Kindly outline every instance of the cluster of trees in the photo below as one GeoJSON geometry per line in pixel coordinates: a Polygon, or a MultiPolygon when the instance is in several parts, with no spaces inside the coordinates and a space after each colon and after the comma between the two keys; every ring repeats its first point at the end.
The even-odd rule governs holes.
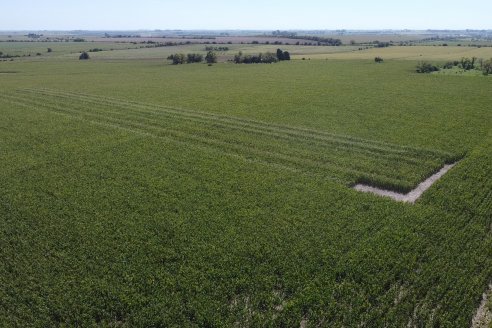
{"type": "Polygon", "coordinates": [[[313,41],[319,42],[318,43],[318,45],[339,46],[343,45],[342,44],[342,41],[339,39],[329,38],[325,37],[309,36],[297,36],[293,38],[302,39],[313,41]]]}
{"type": "Polygon", "coordinates": [[[43,35],[44,34],[40,34],[30,33],[26,35],[28,38],[37,39],[41,38],[43,35]]]}
{"type": "Polygon", "coordinates": [[[388,47],[392,44],[389,42],[385,42],[375,41],[373,42],[375,46],[375,47],[379,48],[383,48],[388,47]]]}
{"type": "Polygon", "coordinates": [[[297,33],[289,31],[283,31],[277,30],[272,32],[272,35],[276,37],[280,37],[295,38],[297,35],[297,33]]]}
{"type": "Polygon", "coordinates": [[[275,63],[279,61],[290,60],[290,53],[287,51],[283,51],[278,48],[276,54],[268,52],[266,53],[261,53],[257,55],[243,55],[241,51],[235,56],[233,61],[237,64],[241,64],[264,63],[275,63]]]}
{"type": "Polygon", "coordinates": [[[463,57],[459,62],[458,60],[446,62],[443,66],[444,69],[451,69],[455,67],[461,68],[466,71],[473,70],[480,70],[485,75],[492,74],[492,58],[488,60],[479,59],[475,57],[469,58],[463,57]]]}
{"type": "MultiPolygon", "coordinates": [[[[488,60],[479,59],[475,57],[469,58],[463,57],[460,61],[456,60],[447,62],[441,67],[444,69],[451,69],[457,67],[466,71],[474,70],[481,71],[484,75],[488,75],[492,74],[492,58],[488,60]]],[[[440,68],[434,65],[427,62],[420,62],[417,66],[416,71],[419,73],[429,73],[441,70],[440,68]]]]}
{"type": "Polygon", "coordinates": [[[290,53],[287,51],[282,51],[281,49],[277,49],[276,55],[278,60],[281,61],[288,60],[292,59],[290,57],[290,53]]]}
{"type": "Polygon", "coordinates": [[[492,57],[491,59],[484,61],[482,67],[482,71],[484,75],[487,75],[492,74],[492,57]]]}
{"type": "Polygon", "coordinates": [[[438,67],[430,63],[423,61],[421,63],[420,61],[416,68],[416,72],[419,73],[430,73],[441,70],[438,67]]]}
{"type": "Polygon", "coordinates": [[[261,53],[257,55],[247,55],[243,56],[242,52],[239,52],[238,54],[234,56],[234,62],[237,64],[243,64],[264,63],[274,63],[278,62],[277,56],[274,54],[269,52],[265,53],[266,54],[261,53]]]}
{"type": "Polygon", "coordinates": [[[20,55],[14,55],[4,54],[4,53],[0,51],[0,59],[8,59],[13,58],[20,57],[20,55]]]}
{"type": "Polygon", "coordinates": [[[221,47],[223,46],[217,47],[211,46],[207,46],[206,48],[205,46],[205,51],[217,51],[221,52],[222,50],[222,52],[230,50],[229,49],[229,47],[221,47]]]}
{"type": "Polygon", "coordinates": [[[180,53],[170,55],[167,59],[172,61],[173,66],[174,65],[183,64],[200,63],[204,61],[205,60],[208,64],[212,64],[217,62],[217,56],[215,52],[211,51],[209,51],[205,57],[201,54],[189,53],[191,54],[178,54],[180,53]]]}

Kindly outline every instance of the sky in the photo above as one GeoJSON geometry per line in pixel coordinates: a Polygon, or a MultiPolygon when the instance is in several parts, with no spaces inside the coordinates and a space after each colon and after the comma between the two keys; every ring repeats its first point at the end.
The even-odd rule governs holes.
{"type": "Polygon", "coordinates": [[[492,29],[492,20],[489,15],[492,10],[492,0],[479,0],[471,2],[421,0],[404,1],[392,0],[367,1],[357,0],[331,1],[313,0],[300,1],[280,0],[257,0],[227,1],[185,0],[181,1],[165,0],[141,0],[137,1],[121,0],[18,0],[12,1],[0,0],[0,30],[97,30],[180,29],[263,29],[267,30],[310,29],[492,29]]]}

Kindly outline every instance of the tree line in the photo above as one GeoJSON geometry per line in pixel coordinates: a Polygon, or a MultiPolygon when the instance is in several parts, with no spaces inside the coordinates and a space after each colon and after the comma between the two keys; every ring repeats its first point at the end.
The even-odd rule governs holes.
{"type": "MultiPolygon", "coordinates": [[[[252,55],[245,55],[241,52],[240,52],[234,56],[233,62],[237,64],[269,63],[275,63],[281,61],[287,61],[291,59],[289,51],[284,51],[281,49],[277,49],[276,53],[269,52],[252,55]]],[[[186,54],[180,53],[172,54],[166,58],[171,61],[173,65],[186,64],[198,63],[205,62],[209,64],[217,63],[217,55],[214,51],[209,51],[205,56],[201,54],[197,53],[190,53],[186,54]]]]}
{"type": "MultiPolygon", "coordinates": [[[[468,58],[464,56],[461,60],[449,61],[445,63],[442,67],[442,69],[452,69],[456,67],[464,70],[465,71],[476,70],[480,71],[485,75],[492,74],[492,58],[488,60],[479,59],[476,57],[468,58]]],[[[433,64],[424,61],[419,63],[416,68],[417,73],[430,73],[441,70],[441,68],[433,64]]]]}
{"type": "Polygon", "coordinates": [[[173,54],[167,57],[168,60],[171,60],[173,65],[186,64],[196,63],[200,63],[204,61],[209,64],[212,64],[217,62],[217,56],[215,52],[211,51],[209,51],[205,56],[201,54],[193,53],[185,54],[179,53],[173,54]]]}
{"type": "Polygon", "coordinates": [[[287,61],[291,59],[289,51],[283,51],[278,48],[276,54],[270,52],[264,53],[260,53],[257,55],[245,55],[241,52],[234,56],[233,61],[237,64],[242,64],[265,63],[275,63],[281,61],[287,61]]]}

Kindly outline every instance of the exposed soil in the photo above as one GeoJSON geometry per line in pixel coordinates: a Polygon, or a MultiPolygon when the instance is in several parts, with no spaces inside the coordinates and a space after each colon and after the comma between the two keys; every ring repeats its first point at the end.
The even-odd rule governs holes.
{"type": "Polygon", "coordinates": [[[415,203],[415,201],[421,197],[423,193],[427,190],[438,180],[452,168],[458,163],[453,164],[445,165],[441,170],[427,179],[421,183],[413,190],[407,194],[403,194],[391,191],[369,186],[368,185],[358,184],[354,186],[354,189],[359,190],[357,191],[372,193],[380,196],[389,197],[397,201],[409,203],[415,203]]]}
{"type": "Polygon", "coordinates": [[[492,284],[490,284],[488,292],[483,294],[483,298],[479,308],[473,319],[471,328],[487,328],[492,327],[492,313],[488,305],[489,300],[492,295],[492,284]]]}

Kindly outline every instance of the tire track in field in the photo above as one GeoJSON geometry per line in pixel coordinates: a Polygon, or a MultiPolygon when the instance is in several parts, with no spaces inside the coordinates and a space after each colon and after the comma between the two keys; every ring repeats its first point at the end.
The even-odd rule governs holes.
{"type": "MultiPolygon", "coordinates": [[[[277,160],[283,161],[284,164],[297,165],[302,168],[311,167],[316,169],[323,168],[330,170],[332,173],[339,172],[341,176],[354,175],[358,175],[365,172],[351,169],[343,169],[337,166],[310,161],[293,156],[289,156],[282,154],[254,149],[248,149],[221,141],[209,139],[204,139],[200,137],[187,134],[177,130],[169,129],[153,129],[147,125],[135,122],[131,122],[115,118],[108,118],[106,115],[81,113],[79,111],[47,106],[43,104],[33,103],[11,99],[10,102],[26,107],[24,108],[33,109],[33,105],[40,107],[45,111],[61,114],[68,117],[80,119],[90,122],[102,123],[107,126],[116,127],[135,132],[137,131],[141,134],[163,138],[169,141],[174,141],[174,137],[180,144],[193,145],[197,143],[213,148],[219,151],[225,149],[229,150],[235,155],[245,154],[248,150],[251,155],[264,156],[263,159],[277,160]],[[106,122],[100,122],[101,119],[106,120],[106,122]]],[[[230,152],[223,151],[223,153],[230,154],[230,152]]]]}
{"type": "MultiPolygon", "coordinates": [[[[398,179],[407,179],[409,172],[412,176],[411,181],[406,183],[413,186],[440,167],[452,156],[447,153],[436,151],[422,150],[422,154],[411,154],[420,150],[418,148],[406,147],[391,144],[370,141],[349,137],[341,137],[344,139],[351,139],[357,141],[349,141],[348,146],[346,143],[342,144],[338,140],[334,139],[333,134],[320,132],[322,134],[330,135],[329,142],[324,142],[311,138],[312,133],[319,133],[311,129],[308,135],[296,131],[296,135],[284,135],[274,132],[267,132],[248,129],[240,127],[225,125],[215,119],[208,121],[211,117],[207,117],[207,122],[199,118],[199,123],[209,125],[213,123],[214,130],[229,128],[231,133],[230,136],[236,136],[238,130],[256,134],[264,134],[274,138],[294,141],[298,143],[304,142],[306,148],[321,147],[316,151],[317,157],[333,153],[337,153],[339,156],[324,157],[322,161],[336,163],[340,165],[354,166],[361,171],[365,172],[365,176],[357,180],[364,181],[373,181],[374,175],[385,176],[389,176],[388,173],[395,174],[398,179]],[[356,161],[345,163],[340,163],[344,157],[348,160],[355,153],[361,153],[360,158],[356,161]],[[365,159],[376,163],[373,165],[358,165],[359,159],[365,159]],[[374,152],[373,143],[383,145],[391,147],[384,149],[377,145],[376,153],[374,152]],[[415,177],[417,170],[408,168],[413,166],[418,166],[423,167],[415,177]],[[387,154],[384,152],[390,152],[390,148],[397,149],[399,155],[392,153],[387,154]],[[393,172],[395,169],[404,171],[399,173],[393,172]],[[340,156],[342,152],[346,152],[344,156],[340,156]],[[371,149],[365,149],[369,144],[371,149]],[[433,151],[433,157],[428,156],[433,151]],[[368,144],[363,146],[361,142],[368,144]],[[334,157],[337,161],[332,161],[334,157]]],[[[155,106],[139,104],[138,108],[134,105],[129,106],[127,101],[123,102],[124,106],[118,101],[106,102],[102,96],[104,104],[111,105],[112,112],[114,108],[135,112],[137,111],[145,115],[167,115],[167,113],[161,109],[156,110],[155,106]],[[144,108],[143,112],[139,108],[144,108]]],[[[49,90],[50,91],[34,89],[26,92],[39,94],[44,96],[53,95],[67,100],[74,101],[73,93],[60,92],[49,90]]],[[[86,95],[74,94],[83,102],[94,105],[101,106],[101,101],[92,99],[101,97],[91,97],[86,95]]],[[[181,112],[177,117],[176,110],[173,110],[172,117],[190,121],[188,117],[182,118],[181,112]]],[[[281,126],[284,129],[295,130],[298,128],[293,128],[286,126],[281,126]]],[[[309,157],[316,152],[305,155],[309,157]]],[[[260,121],[260,124],[267,125],[266,123],[260,121]]],[[[246,119],[238,119],[240,120],[251,121],[246,119]]],[[[209,114],[215,117],[215,114],[209,114]]],[[[293,144],[288,146],[292,148],[293,144]]],[[[318,157],[313,160],[319,160],[318,157]]],[[[281,130],[280,133],[285,132],[281,130]]]]}
{"type": "MultiPolygon", "coordinates": [[[[275,154],[277,160],[289,161],[293,164],[300,166],[304,168],[309,167],[316,170],[325,169],[330,171],[335,174],[346,177],[348,174],[352,183],[355,179],[363,177],[366,180],[375,180],[384,181],[384,183],[397,186],[400,185],[407,186],[411,184],[408,181],[382,174],[377,170],[382,170],[384,166],[388,166],[390,164],[383,162],[378,164],[386,164],[384,165],[375,165],[369,166],[367,165],[358,167],[350,163],[330,162],[326,160],[321,160],[314,158],[310,160],[306,158],[297,156],[292,156],[292,152],[283,153],[273,150],[268,150],[258,155],[266,154],[270,155],[275,154]],[[375,171],[371,169],[375,167],[375,171]],[[280,158],[279,156],[284,156],[280,158]]],[[[203,141],[209,139],[208,135],[205,140],[203,136],[197,140],[195,137],[194,142],[203,141]]],[[[35,100],[31,100],[30,106],[40,106],[35,100]]],[[[106,115],[99,114],[98,118],[108,119],[106,115]]],[[[219,147],[224,147],[226,146],[223,142],[219,147]]],[[[46,104],[46,99],[43,98],[43,104],[46,104]]],[[[131,123],[135,126],[136,123],[132,120],[131,123]]],[[[165,129],[168,133],[170,129],[166,127],[165,129]]],[[[149,126],[145,124],[144,128],[149,128],[149,126]]],[[[391,171],[391,166],[389,166],[387,170],[391,171]]],[[[350,162],[353,159],[348,158],[350,162]]],[[[234,151],[238,151],[238,149],[234,149],[234,151]]],[[[23,101],[27,100],[25,97],[23,101]]],[[[341,158],[345,160],[346,158],[341,158]]]]}
{"type": "MultiPolygon", "coordinates": [[[[381,155],[370,152],[361,152],[361,158],[366,158],[367,161],[378,162],[378,170],[371,172],[368,171],[367,166],[353,167],[368,173],[379,174],[382,168],[381,164],[389,169],[402,163],[405,163],[413,165],[422,163],[422,160],[418,161],[417,159],[413,160],[401,159],[391,154],[388,156],[381,155]],[[383,157],[387,160],[381,162],[381,157],[383,157]]],[[[326,157],[326,150],[331,154],[334,152],[334,148],[329,148],[325,145],[311,144],[302,146],[314,148],[307,151],[303,149],[296,149],[297,154],[321,163],[330,163],[338,165],[350,165],[350,162],[341,163],[339,156],[336,161],[332,158],[326,157]],[[319,155],[324,154],[324,159],[319,155]],[[320,148],[319,146],[325,146],[320,148]]],[[[109,112],[123,116],[125,118],[132,117],[140,120],[144,119],[145,121],[150,122],[152,126],[169,129],[169,126],[162,126],[162,120],[157,120],[153,117],[149,118],[143,118],[142,116],[134,114],[133,111],[115,111],[112,109],[108,110],[104,109],[103,113],[109,112]]],[[[207,134],[214,134],[211,132],[219,132],[212,137],[224,139],[224,131],[220,131],[214,122],[213,129],[212,131],[207,125],[206,129],[201,129],[193,125],[194,132],[201,132],[207,134]]],[[[89,109],[86,107],[80,107],[80,104],[69,104],[73,108],[78,107],[82,110],[87,110],[99,112],[93,108],[89,109]]],[[[292,155],[292,149],[287,152],[281,152],[282,148],[271,149],[271,146],[268,151],[276,151],[288,155],[292,155]]],[[[234,136],[235,129],[227,131],[228,136],[234,136]]],[[[442,163],[434,161],[434,162],[428,164],[434,166],[440,165],[442,163]]],[[[341,151],[345,153],[345,157],[346,159],[348,150],[345,149],[341,151]]],[[[244,144],[244,142],[240,140],[236,140],[235,142],[244,144]]],[[[46,98],[43,98],[45,104],[47,103],[46,98]]],[[[357,152],[357,150],[349,152],[353,155],[352,153],[357,152]]],[[[291,148],[300,145],[291,145],[291,148]]],[[[340,149],[336,149],[335,152],[340,152],[340,149]]],[[[255,146],[257,147],[260,145],[256,143],[255,146]]],[[[211,136],[205,135],[206,138],[211,136]]]]}
{"type": "MultiPolygon", "coordinates": [[[[223,129],[229,129],[234,132],[239,130],[248,133],[261,134],[267,136],[287,140],[291,140],[299,143],[303,142],[311,146],[315,145],[319,147],[321,151],[325,150],[332,151],[336,148],[336,151],[344,151],[352,153],[359,152],[362,156],[378,158],[382,157],[394,162],[412,164],[420,164],[424,161],[430,161],[433,165],[437,165],[436,160],[436,153],[432,156],[418,156],[407,151],[398,153],[379,147],[369,147],[351,142],[342,142],[334,138],[329,138],[295,134],[290,132],[276,131],[269,131],[265,129],[258,129],[258,127],[240,126],[233,125],[215,120],[204,121],[195,117],[186,117],[185,120],[193,121],[204,124],[212,124],[223,129]]],[[[164,116],[168,118],[183,119],[182,115],[160,110],[142,110],[138,108],[131,108],[132,111],[151,116],[155,115],[164,116]]],[[[84,98],[80,101],[95,105],[101,105],[100,102],[90,99],[84,98]]],[[[67,99],[74,100],[70,96],[58,94],[54,95],[50,93],[49,96],[59,97],[63,99],[67,99]]],[[[129,107],[108,103],[112,108],[129,109],[129,107]]],[[[438,155],[437,158],[441,160],[446,155],[438,155]]],[[[121,110],[112,110],[113,113],[121,112],[121,110]]],[[[44,96],[49,94],[42,93],[44,96]]]]}
{"type": "Polygon", "coordinates": [[[181,135],[179,131],[172,131],[178,134],[164,135],[149,132],[147,126],[138,123],[125,121],[118,119],[108,119],[106,116],[98,114],[82,114],[78,111],[68,110],[70,109],[55,108],[33,102],[21,101],[13,97],[11,102],[21,105],[29,109],[33,109],[33,106],[42,107],[46,111],[57,113],[91,122],[100,122],[101,118],[107,120],[103,125],[114,127],[120,127],[126,130],[133,131],[137,131],[152,136],[164,138],[170,142],[177,138],[180,143],[194,146],[197,142],[226,154],[231,154],[245,158],[251,158],[251,156],[264,156],[260,159],[256,158],[257,162],[264,162],[278,166],[289,167],[298,170],[309,171],[310,175],[328,176],[333,180],[343,184],[352,184],[356,176],[365,176],[369,179],[376,179],[396,185],[407,185],[407,181],[388,178],[376,175],[369,175],[364,171],[345,168],[336,165],[322,164],[304,159],[271,152],[267,152],[259,150],[249,149],[250,153],[246,155],[244,148],[236,147],[231,147],[231,145],[223,142],[207,140],[200,137],[181,135]],[[329,172],[331,175],[319,174],[322,172],[329,172]],[[99,121],[93,121],[94,117],[99,121]],[[125,123],[131,126],[124,126],[125,123]],[[228,149],[227,153],[224,149],[228,149]]]}
{"type": "Polygon", "coordinates": [[[141,103],[132,101],[123,100],[107,97],[47,89],[21,89],[23,91],[48,95],[55,95],[65,97],[73,100],[75,97],[79,99],[85,99],[101,105],[101,101],[113,106],[133,106],[144,108],[158,110],[155,112],[170,111],[179,115],[193,115],[210,120],[228,122],[232,124],[245,124],[272,131],[276,131],[289,132],[295,135],[313,139],[313,138],[325,141],[335,141],[353,147],[359,144],[366,148],[372,148],[379,149],[387,153],[393,151],[399,154],[413,154],[419,158],[422,158],[423,153],[433,157],[438,156],[448,157],[453,155],[450,153],[434,150],[404,146],[383,142],[330,133],[311,129],[288,126],[271,123],[267,123],[255,120],[235,117],[180,108],[141,103]]]}
{"type": "Polygon", "coordinates": [[[164,137],[190,144],[197,144],[242,157],[256,157],[265,162],[283,166],[293,167],[297,170],[305,170],[317,172],[327,171],[338,180],[351,184],[356,180],[362,179],[388,185],[397,189],[412,187],[412,183],[397,172],[391,172],[395,165],[407,163],[407,173],[422,174],[416,164],[428,161],[427,166],[439,166],[447,154],[414,148],[331,134],[313,130],[277,125],[269,125],[263,122],[185,110],[184,114],[176,109],[116,100],[102,97],[48,90],[24,89],[22,93],[24,99],[14,95],[5,97],[28,108],[40,106],[49,111],[64,113],[69,116],[79,116],[88,121],[105,121],[104,123],[142,132],[149,132],[158,137],[164,137]],[[271,144],[256,140],[253,144],[250,139],[264,136],[272,138],[271,144]],[[227,136],[239,137],[237,131],[245,133],[246,140],[231,140],[227,136]],[[276,147],[279,139],[289,143],[287,147],[276,147]],[[326,151],[340,155],[326,158],[326,151]],[[354,161],[353,152],[360,156],[354,161]],[[173,120],[177,128],[168,123],[173,120]],[[169,121],[159,120],[162,116],[169,121]]]}
{"type": "MultiPolygon", "coordinates": [[[[166,136],[158,135],[145,131],[106,122],[102,122],[97,120],[92,120],[66,113],[42,108],[36,108],[35,110],[41,111],[61,116],[70,119],[74,119],[91,124],[113,129],[116,129],[126,131],[140,135],[160,139],[172,143],[181,145],[201,150],[207,152],[221,154],[247,161],[247,162],[256,163],[275,168],[289,171],[294,173],[303,174],[311,176],[321,176],[324,178],[335,181],[342,184],[346,184],[346,181],[336,177],[319,174],[319,172],[309,172],[289,166],[280,164],[267,162],[256,158],[247,157],[242,154],[240,155],[196,144],[192,144],[171,138],[166,136]]],[[[33,110],[31,106],[22,103],[15,100],[10,100],[11,103],[21,106],[29,110],[33,110]]]]}

